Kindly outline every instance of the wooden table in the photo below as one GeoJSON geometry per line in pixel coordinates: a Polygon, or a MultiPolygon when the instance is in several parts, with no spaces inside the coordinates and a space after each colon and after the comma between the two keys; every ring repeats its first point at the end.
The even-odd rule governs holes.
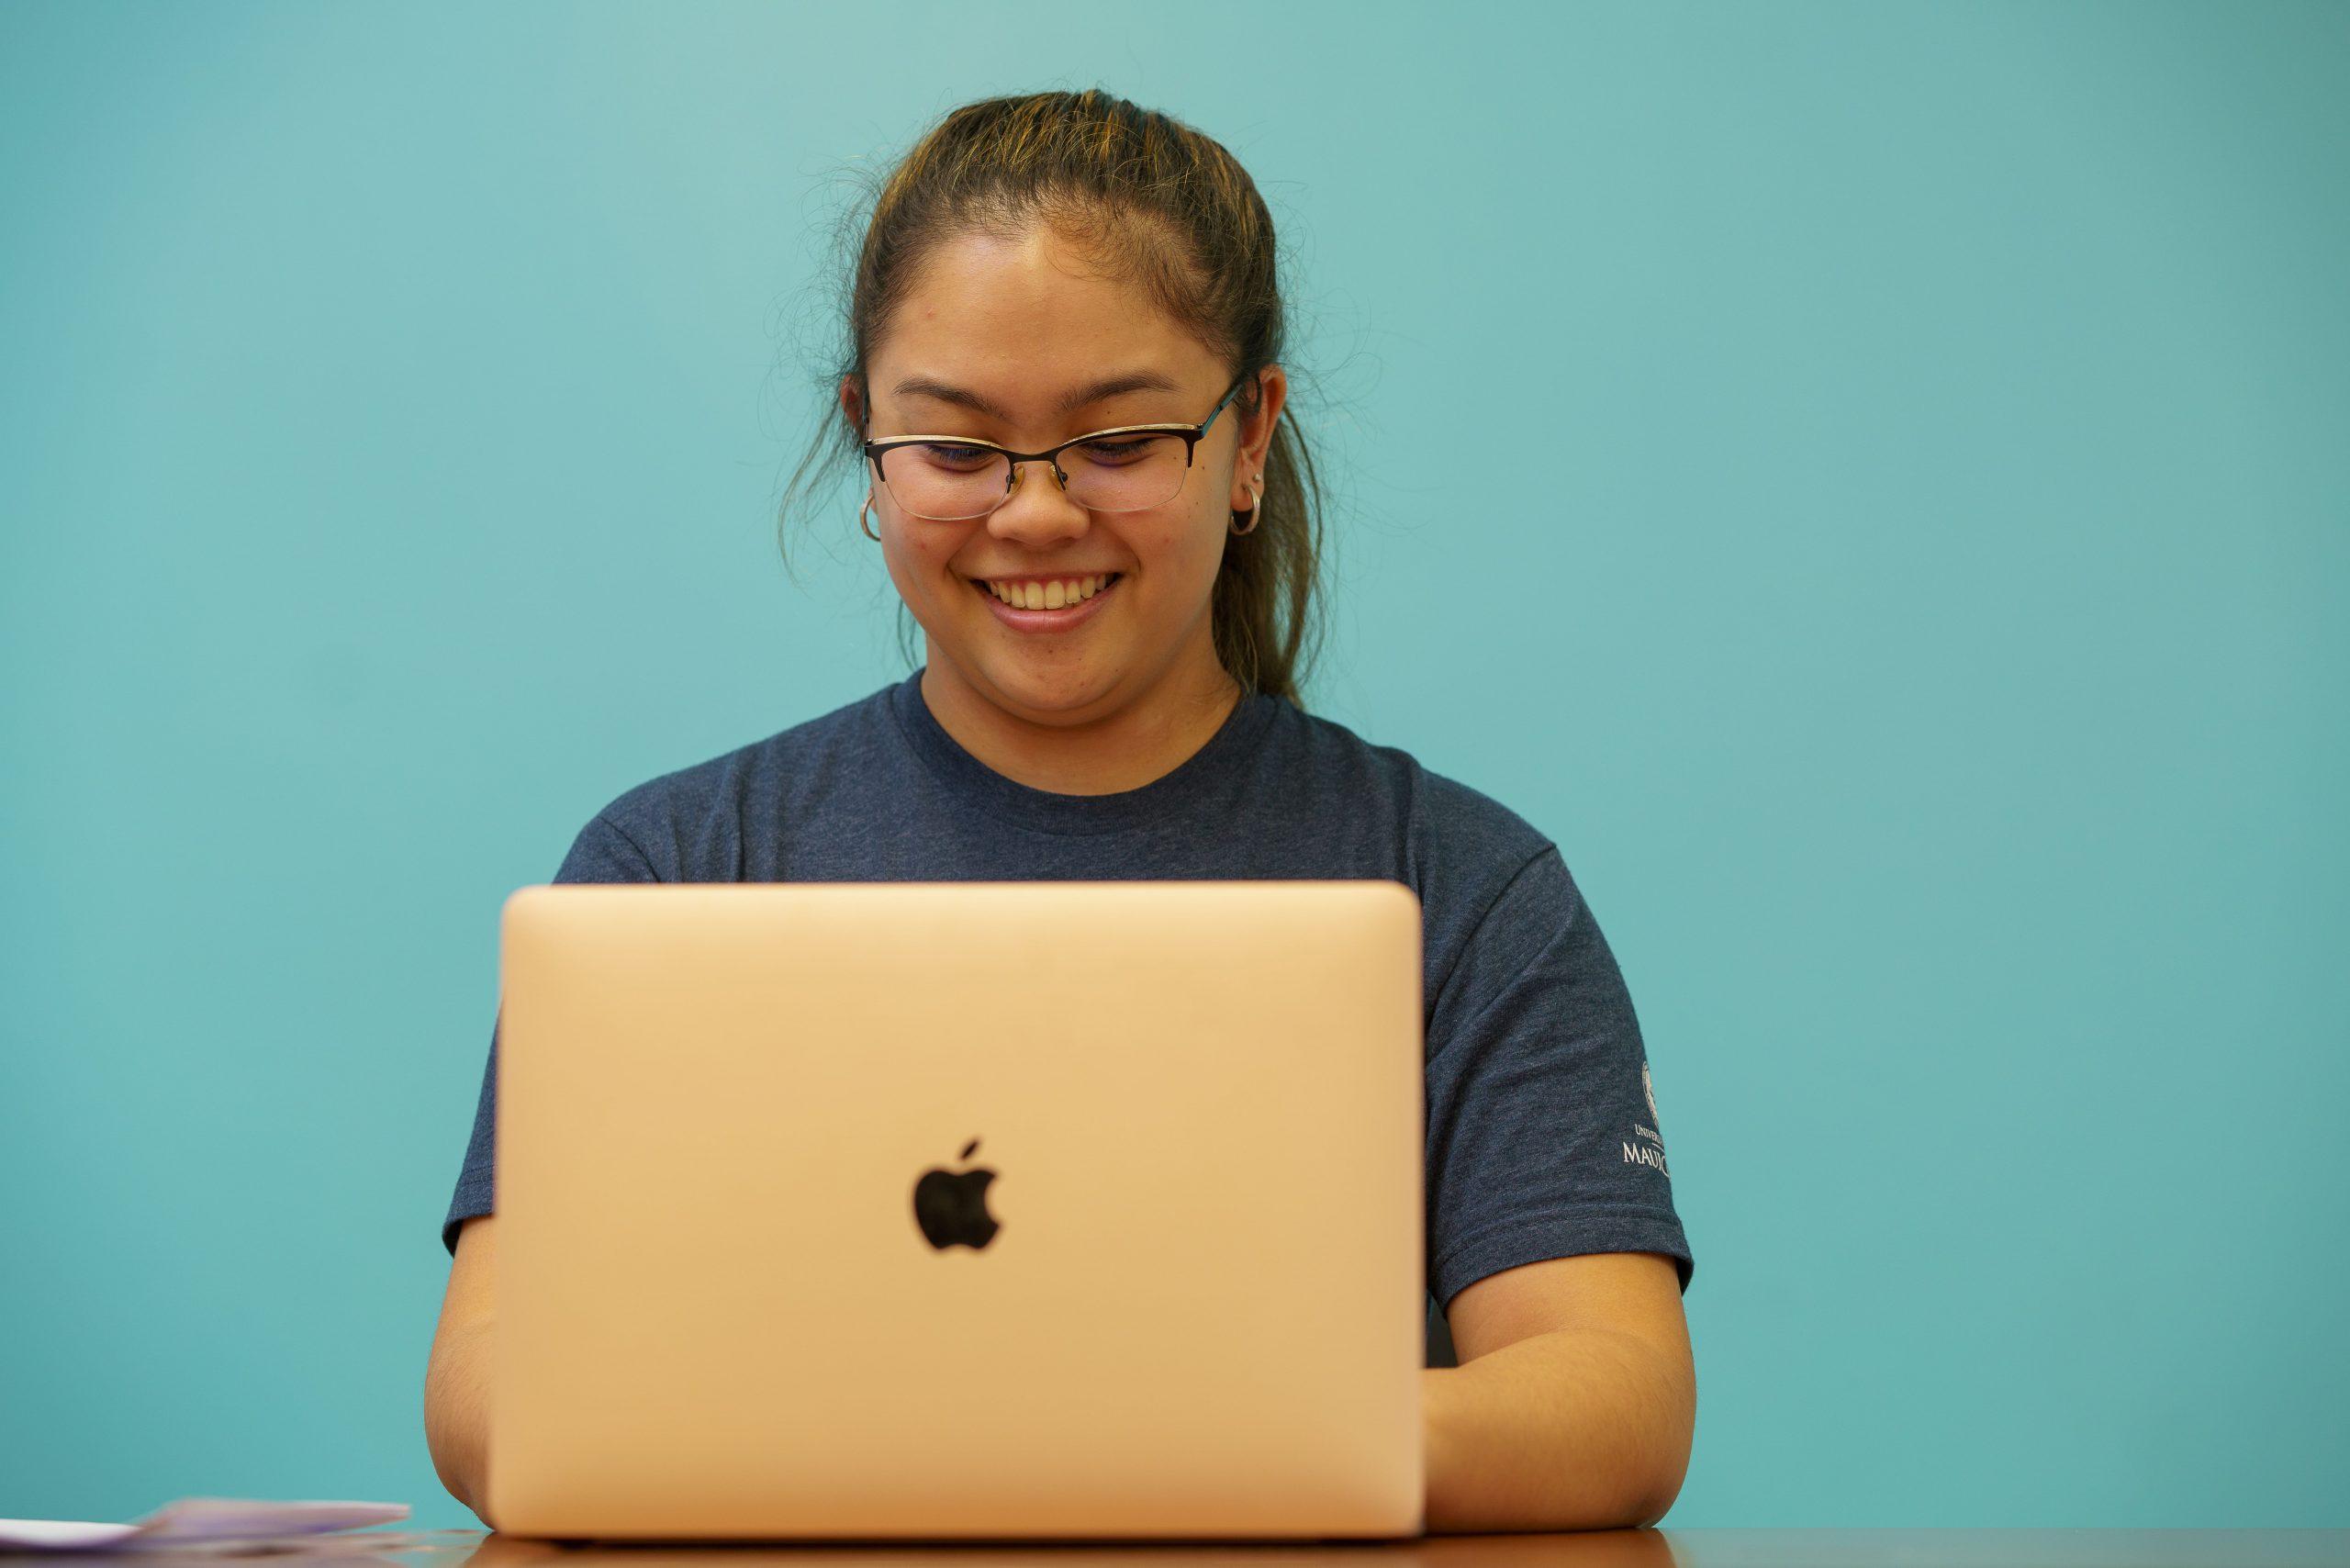
{"type": "Polygon", "coordinates": [[[1435,1536],[1408,1541],[1321,1544],[1035,1544],[576,1545],[467,1531],[353,1531],[322,1540],[311,1551],[232,1558],[177,1554],[0,1556],[0,1568],[39,1562],[50,1568],[105,1562],[129,1568],[220,1568],[226,1563],[257,1563],[273,1568],[915,1568],[933,1563],[981,1568],[1295,1568],[1316,1563],[1360,1564],[1366,1568],[2350,1568],[2350,1530],[1669,1529],[1585,1533],[1435,1536]]]}

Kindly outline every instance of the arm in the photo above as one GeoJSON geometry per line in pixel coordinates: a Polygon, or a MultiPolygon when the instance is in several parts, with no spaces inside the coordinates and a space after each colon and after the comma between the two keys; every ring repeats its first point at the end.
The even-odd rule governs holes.
{"type": "MultiPolygon", "coordinates": [[[[458,1229],[451,1271],[426,1375],[424,1415],[429,1449],[442,1484],[494,1530],[496,1523],[486,1511],[492,1326],[494,1321],[495,1214],[482,1212],[464,1220],[458,1229]]],[[[662,873],[608,812],[624,808],[625,795],[583,826],[553,878],[555,883],[622,883],[664,881],[662,873]]],[[[451,1213],[485,1207],[493,1193],[498,1074],[497,1031],[493,1029],[472,1133],[451,1213]]],[[[648,807],[656,829],[666,808],[656,797],[648,807]]],[[[676,880],[679,872],[672,855],[663,861],[676,880]]]]}
{"type": "Polygon", "coordinates": [[[1469,1285],[1455,1296],[1447,1314],[1461,1365],[1425,1370],[1427,1532],[1614,1529],[1647,1526],[1662,1518],[1680,1491],[1691,1451],[1695,1400],[1694,1367],[1674,1262],[1662,1254],[1628,1252],[1557,1258],[1502,1271],[1469,1285]]]}
{"type": "Polygon", "coordinates": [[[433,1339],[425,1384],[425,1422],[428,1443],[439,1478],[451,1494],[472,1509],[487,1527],[497,1528],[486,1512],[489,1381],[495,1271],[495,1215],[467,1219],[460,1231],[440,1317],[433,1339]]]}

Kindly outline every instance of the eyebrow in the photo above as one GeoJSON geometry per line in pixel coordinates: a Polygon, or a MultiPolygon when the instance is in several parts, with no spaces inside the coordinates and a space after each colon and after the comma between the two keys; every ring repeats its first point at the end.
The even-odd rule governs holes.
{"type": "MultiPolygon", "coordinates": [[[[1104,378],[1076,389],[1062,398],[1055,413],[1064,417],[1084,407],[1126,393],[1139,390],[1181,391],[1174,380],[1156,371],[1138,371],[1104,378]]],[[[1013,416],[981,394],[925,376],[908,376],[895,385],[893,392],[900,397],[923,397],[968,409],[1010,424],[1013,416]]]]}

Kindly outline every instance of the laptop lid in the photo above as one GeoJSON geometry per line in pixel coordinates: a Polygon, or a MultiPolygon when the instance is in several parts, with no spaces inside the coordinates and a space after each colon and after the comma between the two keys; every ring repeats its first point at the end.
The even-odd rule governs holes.
{"type": "Polygon", "coordinates": [[[1423,1118],[1420,905],[1392,880],[571,885],[523,888],[504,906],[497,1147],[499,1245],[488,1487],[498,1527],[523,1534],[634,1539],[1399,1537],[1422,1529],[1423,1118]]]}

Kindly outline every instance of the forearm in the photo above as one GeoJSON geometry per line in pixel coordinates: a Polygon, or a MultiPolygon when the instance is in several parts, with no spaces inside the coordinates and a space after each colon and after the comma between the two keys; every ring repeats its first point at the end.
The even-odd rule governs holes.
{"type": "Polygon", "coordinates": [[[445,1488],[494,1529],[486,1509],[491,1321],[483,1320],[444,1327],[433,1345],[426,1383],[425,1414],[428,1443],[436,1470],[445,1488]]]}
{"type": "Polygon", "coordinates": [[[1425,1369],[1427,1532],[1626,1529],[1653,1523],[1668,1510],[1685,1473],[1694,1424],[1694,1374],[1687,1361],[1613,1329],[1570,1329],[1533,1335],[1455,1368],[1425,1369]]]}

